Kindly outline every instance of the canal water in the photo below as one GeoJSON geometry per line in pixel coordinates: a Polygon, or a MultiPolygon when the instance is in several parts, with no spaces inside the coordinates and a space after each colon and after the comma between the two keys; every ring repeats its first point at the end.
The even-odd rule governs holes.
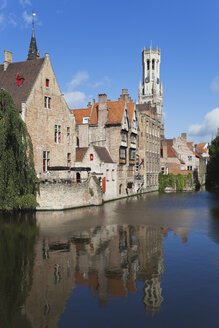
{"type": "Polygon", "coordinates": [[[61,212],[39,212],[34,215],[20,215],[16,217],[1,217],[0,222],[0,327],[9,328],[102,327],[208,327],[219,327],[219,196],[205,192],[192,193],[166,194],[160,195],[155,193],[108,203],[101,207],[93,207],[61,212]]]}

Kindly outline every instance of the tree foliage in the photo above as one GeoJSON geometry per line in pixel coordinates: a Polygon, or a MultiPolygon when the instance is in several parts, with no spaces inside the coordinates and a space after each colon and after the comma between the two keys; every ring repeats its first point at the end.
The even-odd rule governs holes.
{"type": "Polygon", "coordinates": [[[19,112],[8,92],[4,90],[0,90],[0,210],[13,210],[27,208],[32,208],[37,206],[36,198],[36,194],[38,190],[37,179],[34,166],[32,142],[29,134],[27,131],[25,123],[21,119],[19,112]]]}
{"type": "Polygon", "coordinates": [[[159,175],[159,190],[160,192],[164,192],[167,187],[171,188],[174,190],[178,191],[191,190],[191,188],[194,188],[194,183],[193,178],[191,173],[185,176],[181,174],[174,175],[171,173],[165,175],[161,173],[159,175]]]}
{"type": "Polygon", "coordinates": [[[210,146],[209,147],[209,152],[210,158],[207,169],[207,174],[206,185],[209,190],[214,189],[219,189],[219,136],[217,136],[212,142],[210,146]]]}

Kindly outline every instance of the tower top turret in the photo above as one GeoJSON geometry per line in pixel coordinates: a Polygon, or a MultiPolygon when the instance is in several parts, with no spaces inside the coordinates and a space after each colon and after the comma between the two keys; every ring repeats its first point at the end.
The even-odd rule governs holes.
{"type": "Polygon", "coordinates": [[[38,57],[38,51],[36,41],[34,27],[34,18],[36,15],[37,14],[33,12],[32,15],[32,34],[29,48],[27,60],[31,60],[39,58],[38,57]]]}

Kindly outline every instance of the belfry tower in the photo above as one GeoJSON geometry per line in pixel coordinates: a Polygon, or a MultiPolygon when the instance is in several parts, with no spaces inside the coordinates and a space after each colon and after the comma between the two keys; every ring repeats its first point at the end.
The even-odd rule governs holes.
{"type": "Polygon", "coordinates": [[[154,49],[150,46],[150,48],[148,49],[143,48],[142,53],[143,77],[142,85],[140,80],[139,83],[138,100],[139,104],[150,103],[152,106],[155,105],[157,109],[158,120],[162,123],[163,115],[163,89],[162,82],[160,82],[160,49],[154,49]]]}
{"type": "Polygon", "coordinates": [[[33,11],[32,16],[32,34],[29,48],[27,60],[30,60],[37,59],[38,55],[38,53],[36,41],[34,27],[34,18],[36,15],[33,11]]]}

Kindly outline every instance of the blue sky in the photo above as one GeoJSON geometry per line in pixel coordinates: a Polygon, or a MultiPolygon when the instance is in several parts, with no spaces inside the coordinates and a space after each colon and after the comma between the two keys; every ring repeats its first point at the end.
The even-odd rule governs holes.
{"type": "Polygon", "coordinates": [[[109,99],[117,100],[123,88],[127,88],[133,100],[138,98],[138,85],[142,75],[141,51],[144,46],[149,47],[150,43],[155,47],[161,48],[161,78],[164,88],[164,103],[166,138],[177,137],[182,132],[189,132],[190,138],[196,141],[209,141],[212,135],[216,135],[216,129],[219,125],[219,1],[213,0],[206,1],[186,0],[182,1],[160,0],[155,1],[137,0],[133,1],[113,0],[109,1],[89,0],[80,1],[68,0],[0,0],[0,53],[1,63],[4,59],[3,50],[9,50],[13,52],[13,61],[26,61],[31,33],[31,14],[33,10],[37,13],[35,27],[38,48],[42,57],[48,51],[61,90],[65,94],[71,108],[86,107],[87,102],[93,98],[97,99],[99,93],[107,93],[109,99]]]}

